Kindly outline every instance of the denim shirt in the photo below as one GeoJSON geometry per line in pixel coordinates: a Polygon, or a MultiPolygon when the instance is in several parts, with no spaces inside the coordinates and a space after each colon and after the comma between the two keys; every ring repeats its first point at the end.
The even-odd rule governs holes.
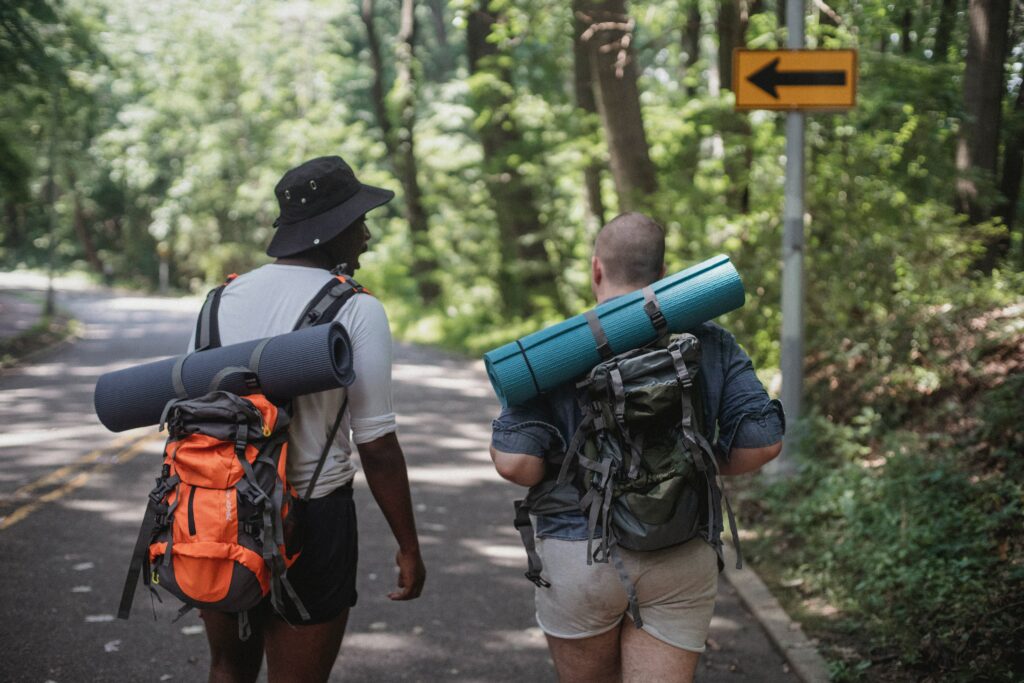
{"type": "MultiPolygon", "coordinates": [[[[781,440],[785,430],[784,413],[780,402],[770,398],[755,373],[751,360],[728,331],[714,323],[705,323],[692,331],[701,344],[700,372],[703,377],[705,419],[710,431],[716,456],[720,462],[727,462],[732,448],[755,448],[773,445],[781,440]]],[[[570,381],[521,405],[504,408],[492,424],[492,444],[498,451],[536,456],[553,461],[560,460],[582,419],[574,382],[570,381]]],[[[536,516],[535,536],[571,540],[587,539],[587,521],[581,512],[572,511],[548,516],[536,516]]],[[[722,527],[720,518],[713,521],[716,542],[722,527]]]]}

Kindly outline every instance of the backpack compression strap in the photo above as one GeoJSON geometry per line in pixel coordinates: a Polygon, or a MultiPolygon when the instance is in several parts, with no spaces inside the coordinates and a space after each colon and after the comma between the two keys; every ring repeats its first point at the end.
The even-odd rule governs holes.
{"type": "MultiPolygon", "coordinates": [[[[668,322],[661,310],[660,303],[651,285],[642,288],[644,299],[643,309],[650,321],[659,339],[670,332],[668,322]]],[[[606,361],[615,355],[595,309],[585,311],[584,315],[594,339],[598,353],[602,360],[606,361]]],[[[527,358],[524,350],[523,357],[527,358]]]]}

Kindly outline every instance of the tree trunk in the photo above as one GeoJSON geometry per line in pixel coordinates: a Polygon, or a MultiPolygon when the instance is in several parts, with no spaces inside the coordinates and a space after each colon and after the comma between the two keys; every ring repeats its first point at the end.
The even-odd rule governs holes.
{"type": "Polygon", "coordinates": [[[840,24],[839,16],[834,9],[829,6],[822,0],[815,0],[814,4],[817,9],[818,15],[818,21],[820,25],[827,26],[838,27],[840,24]]]}
{"type": "Polygon", "coordinates": [[[75,234],[82,249],[87,261],[96,273],[102,275],[104,271],[103,263],[98,254],[82,201],[81,194],[77,187],[76,178],[74,171],[69,171],[68,178],[73,200],[73,226],[75,234]]]}
{"type": "MultiPolygon", "coordinates": [[[[682,32],[682,48],[686,55],[683,65],[683,80],[693,77],[699,78],[699,74],[692,73],[700,56],[701,20],[701,14],[698,0],[691,0],[686,17],[686,24],[682,32]]],[[[691,97],[697,90],[696,86],[684,85],[684,92],[691,97]]]]}
{"type": "Polygon", "coordinates": [[[911,34],[913,27],[913,12],[908,8],[904,12],[901,18],[901,40],[900,45],[902,54],[909,55],[912,50],[912,39],[911,34]]]}
{"type": "Polygon", "coordinates": [[[19,219],[19,213],[17,204],[12,200],[8,198],[5,202],[6,227],[3,234],[2,243],[5,247],[22,248],[22,236],[21,223],[19,219]]]}
{"type": "MultiPolygon", "coordinates": [[[[594,91],[592,66],[588,46],[579,39],[585,28],[578,14],[581,10],[579,0],[573,0],[574,18],[574,89],[577,107],[586,112],[586,122],[583,134],[590,139],[596,138],[598,132],[592,124],[598,117],[598,110],[594,91]]],[[[605,224],[605,209],[601,193],[601,177],[602,163],[595,158],[584,170],[584,174],[588,211],[596,229],[605,224]]]]}
{"type": "Polygon", "coordinates": [[[579,38],[588,45],[597,93],[597,102],[608,142],[610,163],[618,197],[620,211],[628,211],[641,208],[657,188],[655,169],[651,160],[643,124],[637,82],[637,67],[631,46],[634,26],[625,9],[625,0],[580,0],[581,18],[587,28],[579,38]]]}
{"type": "Polygon", "coordinates": [[[384,70],[381,47],[375,28],[374,9],[374,0],[362,0],[361,7],[361,18],[365,26],[370,54],[370,61],[374,76],[371,85],[371,99],[379,128],[389,156],[393,158],[394,151],[391,120],[388,114],[385,99],[384,70]]]}
{"type": "MultiPolygon", "coordinates": [[[[749,115],[742,113],[733,114],[736,118],[736,131],[743,147],[742,157],[725,155],[724,162],[725,171],[729,178],[727,196],[728,204],[740,213],[749,213],[751,209],[751,169],[754,164],[754,135],[749,115]]],[[[723,87],[732,89],[732,51],[735,47],[746,47],[746,27],[750,22],[750,14],[754,9],[761,7],[760,3],[750,4],[744,0],[730,0],[719,5],[719,60],[727,57],[728,61],[720,63],[719,68],[723,87]]]]}
{"type": "Polygon", "coordinates": [[[426,304],[433,303],[441,292],[434,278],[438,265],[429,242],[429,220],[423,205],[423,194],[418,179],[418,165],[415,153],[416,89],[414,66],[416,29],[414,0],[402,0],[400,26],[396,51],[396,82],[394,88],[394,108],[398,116],[399,139],[396,144],[397,152],[395,166],[403,188],[407,218],[409,222],[414,249],[412,272],[417,281],[420,295],[426,304]]]}
{"type": "Polygon", "coordinates": [[[454,57],[447,34],[446,3],[442,0],[428,0],[428,6],[430,10],[433,27],[438,47],[438,68],[437,81],[446,81],[454,68],[454,57]]]}
{"type": "Polygon", "coordinates": [[[732,75],[733,50],[742,44],[744,29],[741,13],[740,0],[722,0],[718,5],[717,23],[720,87],[733,90],[732,75]]]}
{"type": "Polygon", "coordinates": [[[964,115],[957,147],[956,166],[958,173],[956,184],[957,207],[960,212],[969,216],[971,223],[979,223],[988,217],[992,208],[986,197],[986,190],[992,186],[997,170],[1002,95],[1005,88],[1004,73],[1004,60],[1006,53],[1010,1],[1006,0],[970,0],[968,9],[970,26],[964,75],[964,115]]]}
{"type": "Polygon", "coordinates": [[[1008,132],[1004,148],[1004,157],[1000,187],[1003,198],[1000,214],[1007,229],[1007,233],[991,246],[986,258],[991,261],[990,267],[994,267],[995,263],[1008,254],[1012,243],[1011,236],[1015,227],[1017,207],[1020,197],[1021,183],[1024,172],[1024,87],[1019,84],[1014,106],[1012,125],[1008,127],[1008,132]]]}
{"type": "Polygon", "coordinates": [[[959,0],[942,0],[936,31],[935,41],[933,51],[933,60],[937,62],[947,62],[948,56],[951,40],[952,32],[958,10],[959,0]]]}
{"type": "Polygon", "coordinates": [[[535,310],[531,295],[535,293],[548,297],[558,309],[562,308],[545,246],[542,225],[533,188],[523,178],[513,157],[519,157],[522,139],[512,115],[514,90],[509,69],[501,63],[498,45],[487,39],[499,17],[488,10],[489,0],[481,0],[479,7],[469,13],[467,24],[467,48],[470,72],[470,102],[478,116],[477,132],[483,149],[485,181],[492,199],[499,231],[500,267],[497,278],[506,313],[513,315],[528,315],[535,310]]]}
{"type": "Polygon", "coordinates": [[[402,187],[405,212],[413,248],[413,257],[410,270],[417,283],[418,293],[425,304],[434,303],[441,291],[433,279],[438,265],[429,243],[429,221],[422,202],[422,190],[418,181],[418,166],[415,155],[414,135],[416,96],[416,85],[413,67],[415,38],[414,0],[402,0],[399,31],[396,46],[396,77],[391,96],[398,122],[393,122],[384,96],[383,63],[374,20],[374,0],[363,0],[361,14],[366,29],[374,76],[371,88],[371,97],[391,163],[402,187]]]}

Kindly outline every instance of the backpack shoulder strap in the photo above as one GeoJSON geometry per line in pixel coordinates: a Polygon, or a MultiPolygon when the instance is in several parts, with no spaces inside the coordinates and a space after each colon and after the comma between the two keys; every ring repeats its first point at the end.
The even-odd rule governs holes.
{"type": "MultiPolygon", "coordinates": [[[[332,322],[339,311],[353,296],[360,293],[372,294],[349,276],[342,274],[335,274],[334,278],[326,283],[311,300],[294,326],[296,330],[332,322]]],[[[311,499],[314,488],[321,472],[348,405],[348,398],[347,394],[331,428],[306,491],[302,499],[307,502],[311,499]]]]}
{"type": "Polygon", "coordinates": [[[209,292],[198,317],[196,325],[194,351],[200,351],[212,348],[219,348],[221,344],[218,320],[219,305],[223,290],[239,276],[233,273],[226,278],[224,283],[209,292]]]}
{"type": "Polygon", "coordinates": [[[331,322],[345,303],[358,293],[372,294],[353,279],[346,275],[336,275],[325,284],[310,301],[294,325],[295,330],[331,322]]]}

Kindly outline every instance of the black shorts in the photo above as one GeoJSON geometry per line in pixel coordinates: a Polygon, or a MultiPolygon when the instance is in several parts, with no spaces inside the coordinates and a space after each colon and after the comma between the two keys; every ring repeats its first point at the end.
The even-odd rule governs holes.
{"type": "Polygon", "coordinates": [[[334,619],[357,602],[356,580],[358,557],[358,539],[355,507],[352,497],[352,486],[350,484],[337,489],[326,496],[302,503],[301,522],[297,531],[300,535],[302,549],[299,558],[287,571],[286,576],[310,615],[310,620],[303,619],[290,598],[284,596],[285,612],[282,616],[290,623],[296,625],[325,623],[334,619]]]}

